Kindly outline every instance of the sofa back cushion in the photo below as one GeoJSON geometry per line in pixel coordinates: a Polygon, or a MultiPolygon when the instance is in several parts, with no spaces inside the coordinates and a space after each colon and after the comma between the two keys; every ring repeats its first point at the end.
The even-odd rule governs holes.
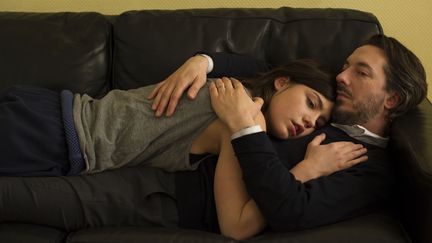
{"type": "Polygon", "coordinates": [[[34,13],[0,12],[0,89],[10,85],[21,84],[42,86],[54,89],[68,88],[78,92],[85,92],[94,95],[106,92],[110,88],[109,81],[110,52],[110,37],[111,25],[102,14],[94,13],[34,13]]]}
{"type": "Polygon", "coordinates": [[[114,40],[114,87],[126,89],[161,81],[177,68],[189,57],[199,51],[221,51],[249,55],[266,61],[274,65],[280,65],[297,58],[314,58],[326,65],[334,72],[340,69],[345,59],[359,43],[374,34],[381,33],[382,29],[376,17],[369,13],[354,10],[342,9],[304,9],[283,7],[278,9],[205,9],[183,10],[147,10],[126,12],[118,16],[115,21],[113,34],[114,40]]]}

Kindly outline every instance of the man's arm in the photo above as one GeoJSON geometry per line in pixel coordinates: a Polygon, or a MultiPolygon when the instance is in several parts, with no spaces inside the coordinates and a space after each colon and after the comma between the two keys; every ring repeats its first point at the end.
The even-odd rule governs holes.
{"type": "Polygon", "coordinates": [[[269,70],[270,66],[264,62],[251,58],[253,57],[224,53],[206,53],[213,63],[213,70],[208,70],[209,59],[199,54],[190,58],[178,69],[166,79],[159,83],[153,91],[147,98],[153,100],[152,108],[155,112],[155,116],[161,116],[166,111],[166,116],[171,116],[174,112],[179,100],[186,90],[189,99],[194,99],[199,91],[205,85],[208,72],[210,77],[233,76],[249,77],[254,76],[259,72],[264,72],[269,70]]]}
{"type": "Polygon", "coordinates": [[[369,160],[348,169],[337,172],[329,176],[320,178],[303,183],[296,180],[294,176],[281,162],[268,137],[263,133],[256,133],[235,139],[232,143],[236,156],[240,164],[248,193],[255,201],[271,229],[275,231],[287,231],[308,228],[333,223],[359,215],[369,207],[375,206],[376,203],[388,197],[391,192],[394,177],[388,163],[382,163],[387,159],[382,150],[373,150],[368,152],[369,160]]]}
{"type": "Polygon", "coordinates": [[[217,78],[225,76],[230,77],[243,77],[247,78],[256,76],[258,73],[267,72],[273,67],[269,64],[264,61],[256,59],[250,56],[220,52],[205,52],[201,53],[207,55],[212,59],[213,63],[213,69],[208,73],[208,77],[217,78]]]}

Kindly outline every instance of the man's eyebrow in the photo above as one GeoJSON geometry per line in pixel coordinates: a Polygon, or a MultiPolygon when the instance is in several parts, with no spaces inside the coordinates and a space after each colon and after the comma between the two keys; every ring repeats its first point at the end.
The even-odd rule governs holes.
{"type": "Polygon", "coordinates": [[[316,97],[318,101],[318,106],[321,111],[323,108],[323,103],[319,95],[314,91],[313,93],[316,97]]]}
{"type": "Polygon", "coordinates": [[[368,64],[364,62],[359,62],[355,65],[366,68],[367,69],[373,74],[375,73],[375,70],[368,64]]]}

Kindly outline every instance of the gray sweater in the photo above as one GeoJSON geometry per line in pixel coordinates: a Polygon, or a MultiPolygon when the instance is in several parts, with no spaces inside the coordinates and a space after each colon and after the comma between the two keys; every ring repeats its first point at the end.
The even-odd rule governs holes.
{"type": "Polygon", "coordinates": [[[161,168],[168,171],[189,170],[195,170],[198,164],[190,165],[189,160],[189,154],[193,140],[198,135],[216,118],[211,106],[208,87],[204,87],[195,100],[191,101],[183,97],[176,109],[176,111],[172,117],[156,117],[151,109],[152,102],[147,99],[148,94],[153,90],[154,86],[146,86],[137,89],[127,90],[113,90],[101,99],[95,99],[87,95],[76,94],[74,98],[73,115],[81,149],[86,165],[86,170],[82,173],[94,173],[126,166],[144,165],[161,168]]]}

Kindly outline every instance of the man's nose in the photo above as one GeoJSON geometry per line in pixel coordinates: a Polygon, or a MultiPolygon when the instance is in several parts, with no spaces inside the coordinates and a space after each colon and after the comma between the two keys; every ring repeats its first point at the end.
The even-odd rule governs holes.
{"type": "Polygon", "coordinates": [[[341,71],[336,77],[336,81],[341,83],[345,83],[343,84],[347,85],[349,84],[348,73],[348,69],[341,71]]]}

